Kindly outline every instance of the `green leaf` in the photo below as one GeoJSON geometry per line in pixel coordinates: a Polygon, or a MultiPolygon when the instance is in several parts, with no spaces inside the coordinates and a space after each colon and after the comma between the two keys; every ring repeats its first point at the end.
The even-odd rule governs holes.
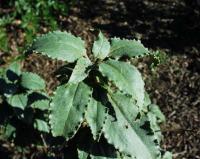
{"type": "Polygon", "coordinates": [[[83,121],[83,117],[90,99],[90,96],[92,92],[89,86],[81,82],[76,84],[71,84],[69,83],[61,86],[57,88],[57,89],[50,105],[51,109],[50,119],[50,123],[52,131],[53,136],[62,136],[66,137],[66,139],[73,137],[80,126],[82,121],[83,121]]]}
{"type": "Polygon", "coordinates": [[[30,90],[28,97],[29,100],[28,101],[29,106],[33,108],[34,109],[38,109],[44,111],[44,110],[48,110],[49,108],[50,100],[48,95],[44,92],[40,92],[36,91],[38,92],[34,91],[35,92],[31,91],[30,90]]]}
{"type": "Polygon", "coordinates": [[[162,123],[166,121],[164,114],[162,113],[158,105],[154,104],[150,104],[152,105],[149,105],[149,111],[155,115],[158,120],[158,123],[162,123]]]}
{"type": "Polygon", "coordinates": [[[37,52],[47,56],[53,59],[61,60],[69,62],[73,62],[79,58],[85,56],[86,56],[86,50],[84,44],[84,40],[83,42],[80,38],[76,37],[70,33],[65,32],[55,31],[42,36],[35,39],[31,46],[27,51],[28,52],[37,52]]]}
{"type": "Polygon", "coordinates": [[[106,140],[102,138],[98,142],[93,140],[90,133],[88,134],[80,135],[78,140],[77,143],[78,141],[77,147],[78,145],[79,150],[81,150],[84,155],[87,156],[89,155],[91,159],[116,159],[118,155],[118,153],[116,149],[111,145],[104,141],[106,140]]]}
{"type": "Polygon", "coordinates": [[[44,132],[49,133],[50,129],[47,122],[43,120],[39,119],[35,119],[34,124],[34,128],[40,131],[44,132]]]}
{"type": "Polygon", "coordinates": [[[88,106],[85,117],[86,117],[86,120],[88,123],[92,132],[94,140],[99,140],[100,136],[102,132],[103,125],[106,118],[107,113],[106,112],[106,108],[105,106],[101,104],[102,103],[97,101],[93,98],[91,98],[91,100],[88,106]]]}
{"type": "MultiPolygon", "coordinates": [[[[7,33],[6,29],[7,31],[6,27],[2,27],[4,26],[0,24],[0,45],[0,50],[3,52],[8,52],[9,50],[9,39],[7,33]]],[[[3,23],[2,21],[2,17],[1,15],[0,22],[1,23],[2,22],[3,24],[4,22],[3,23]]]]}
{"type": "Polygon", "coordinates": [[[4,76],[3,76],[6,81],[9,82],[13,82],[11,83],[18,81],[19,79],[19,77],[21,73],[21,68],[20,63],[16,62],[11,63],[8,67],[8,68],[5,69],[4,76]]]}
{"type": "Polygon", "coordinates": [[[149,53],[148,49],[147,49],[142,45],[140,41],[132,40],[128,40],[124,39],[122,40],[118,38],[115,38],[111,39],[111,49],[109,55],[109,56],[113,57],[118,58],[125,55],[126,56],[131,57],[144,56],[144,55],[149,53]]]}
{"type": "Polygon", "coordinates": [[[119,92],[114,93],[110,93],[108,97],[115,111],[120,110],[120,114],[121,112],[125,117],[126,115],[127,119],[130,119],[129,123],[130,122],[131,122],[135,120],[138,115],[139,111],[138,107],[135,102],[130,96],[126,95],[123,94],[118,91],[119,92]]]}
{"type": "Polygon", "coordinates": [[[81,159],[88,159],[89,155],[87,152],[83,151],[78,149],[77,152],[78,150],[78,158],[81,159]]]}
{"type": "Polygon", "coordinates": [[[172,153],[167,151],[167,153],[166,151],[162,159],[172,159],[173,157],[172,153]]]}
{"type": "Polygon", "coordinates": [[[13,107],[19,108],[23,110],[24,110],[27,105],[28,98],[27,95],[21,94],[16,94],[18,95],[14,95],[7,98],[7,102],[13,107]]]}
{"type": "Polygon", "coordinates": [[[118,159],[115,157],[108,157],[95,155],[90,155],[91,159],[118,159]]]}
{"type": "Polygon", "coordinates": [[[21,85],[25,88],[32,90],[44,90],[45,88],[45,82],[41,77],[36,74],[29,72],[23,72],[21,76],[21,85]]]}
{"type": "Polygon", "coordinates": [[[87,58],[80,58],[77,62],[75,68],[74,68],[71,76],[70,77],[69,82],[72,83],[78,83],[85,79],[88,75],[89,69],[88,71],[88,67],[91,65],[91,61],[87,58]]]}
{"type": "Polygon", "coordinates": [[[94,57],[102,60],[108,56],[110,49],[110,44],[108,40],[106,38],[102,33],[101,31],[98,36],[98,39],[94,42],[93,46],[92,51],[94,55],[94,57]]]}
{"type": "Polygon", "coordinates": [[[44,100],[38,100],[32,103],[31,106],[32,108],[42,110],[48,110],[49,109],[49,105],[50,101],[46,99],[42,99],[44,100]]]}
{"type": "Polygon", "coordinates": [[[106,138],[109,143],[114,145],[116,149],[117,149],[123,153],[127,154],[132,156],[132,158],[136,157],[136,159],[155,159],[160,155],[159,150],[157,146],[154,142],[154,136],[152,136],[149,132],[145,130],[145,125],[149,123],[149,122],[145,117],[135,121],[136,115],[135,110],[131,110],[138,107],[132,103],[130,103],[131,100],[126,99],[125,95],[123,99],[123,95],[119,93],[116,94],[113,94],[109,95],[109,99],[115,111],[115,117],[114,117],[110,115],[107,119],[103,129],[105,138],[106,138]]]}
{"type": "Polygon", "coordinates": [[[17,74],[19,76],[21,73],[21,66],[19,62],[14,62],[10,64],[7,70],[10,70],[17,74]]]}
{"type": "Polygon", "coordinates": [[[151,100],[148,93],[145,91],[144,103],[145,107],[149,106],[151,104],[151,100]]]}
{"type": "Polygon", "coordinates": [[[0,68],[0,78],[2,78],[5,74],[6,71],[5,68],[0,68]]]}
{"type": "MultiPolygon", "coordinates": [[[[93,159],[122,159],[118,157],[107,157],[106,158],[106,154],[105,155],[105,156],[96,154],[90,154],[87,152],[80,150],[78,150],[78,155],[79,159],[88,159],[90,155],[90,158],[93,159]]],[[[106,153],[106,152],[103,151],[106,151],[102,149],[104,148],[99,147],[100,150],[98,150],[102,153],[106,153]]]]}
{"type": "Polygon", "coordinates": [[[133,96],[133,97],[137,102],[137,103],[140,107],[142,109],[144,101],[144,83],[141,75],[137,69],[137,68],[125,62],[122,62],[113,60],[109,60],[105,62],[100,64],[99,67],[100,72],[106,77],[109,79],[107,80],[113,81],[116,86],[122,91],[133,96]]]}
{"type": "Polygon", "coordinates": [[[162,134],[159,126],[158,123],[156,116],[151,112],[150,111],[147,115],[148,117],[148,121],[149,119],[150,125],[152,130],[155,135],[155,138],[158,142],[159,144],[163,138],[163,135],[162,134]]]}
{"type": "Polygon", "coordinates": [[[151,101],[148,93],[145,91],[144,101],[143,106],[143,111],[146,112],[148,111],[148,107],[151,103],[151,101]]]}
{"type": "Polygon", "coordinates": [[[16,128],[10,124],[8,124],[10,123],[6,124],[6,126],[3,126],[2,130],[3,129],[1,133],[1,126],[0,129],[0,138],[4,139],[8,139],[12,137],[12,135],[13,137],[16,130],[16,128]]]}

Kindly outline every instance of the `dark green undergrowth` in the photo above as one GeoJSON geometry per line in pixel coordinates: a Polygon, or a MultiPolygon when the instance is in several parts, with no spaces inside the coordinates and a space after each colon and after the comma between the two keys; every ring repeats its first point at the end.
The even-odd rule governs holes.
{"type": "Polygon", "coordinates": [[[17,34],[16,30],[21,30],[23,34],[24,32],[25,37],[25,41],[24,44],[29,43],[31,42],[36,35],[36,33],[40,33],[49,30],[54,30],[59,28],[59,20],[64,16],[68,15],[69,9],[75,2],[77,0],[58,0],[60,1],[54,0],[2,0],[0,6],[0,50],[6,52],[8,52],[9,48],[8,33],[9,35],[10,30],[15,30],[16,37],[19,38],[17,34]]]}

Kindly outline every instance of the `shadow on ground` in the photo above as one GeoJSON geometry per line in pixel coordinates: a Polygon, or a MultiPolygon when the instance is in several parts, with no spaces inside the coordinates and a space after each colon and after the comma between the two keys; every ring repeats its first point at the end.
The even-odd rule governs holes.
{"type": "Polygon", "coordinates": [[[192,1],[188,0],[163,0],[162,2],[157,0],[126,0],[122,1],[116,0],[107,0],[96,1],[91,0],[87,1],[80,1],[79,7],[81,8],[80,17],[87,20],[89,19],[92,20],[93,27],[98,28],[107,32],[112,36],[124,37],[129,38],[135,37],[136,38],[141,38],[145,44],[149,47],[154,48],[170,49],[173,53],[181,53],[185,52],[188,53],[192,51],[195,52],[195,50],[200,48],[200,2],[197,0],[192,1]]]}

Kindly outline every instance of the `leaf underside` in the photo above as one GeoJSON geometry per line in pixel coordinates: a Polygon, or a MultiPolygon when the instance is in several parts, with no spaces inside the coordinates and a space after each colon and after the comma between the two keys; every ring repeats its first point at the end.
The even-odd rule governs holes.
{"type": "Polygon", "coordinates": [[[50,122],[51,127],[53,136],[63,136],[67,139],[71,138],[76,132],[80,126],[83,119],[84,114],[89,101],[90,100],[91,90],[87,85],[82,82],[75,84],[66,84],[59,87],[58,87],[52,100],[52,102],[50,106],[51,107],[50,122]]]}

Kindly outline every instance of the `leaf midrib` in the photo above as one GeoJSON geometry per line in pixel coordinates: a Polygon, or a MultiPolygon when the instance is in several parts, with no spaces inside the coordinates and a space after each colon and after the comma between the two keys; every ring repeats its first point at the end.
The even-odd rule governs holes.
{"type": "Polygon", "coordinates": [[[73,97],[71,101],[68,106],[70,106],[69,111],[68,111],[66,116],[65,125],[63,130],[63,134],[65,134],[64,130],[65,131],[66,130],[68,118],[69,118],[69,114],[71,110],[71,109],[73,106],[73,102],[78,90],[79,84],[80,84],[79,82],[75,89],[73,97]]]}
{"type": "Polygon", "coordinates": [[[126,48],[131,46],[129,45],[131,44],[125,44],[119,47],[117,47],[113,49],[111,49],[110,54],[111,54],[116,51],[120,49],[126,48]]]}
{"type": "Polygon", "coordinates": [[[101,44],[97,52],[97,57],[99,57],[100,53],[100,51],[102,48],[105,41],[104,40],[104,36],[101,43],[101,44]]]}
{"type": "MultiPolygon", "coordinates": [[[[126,76],[124,76],[123,72],[117,68],[115,67],[117,66],[115,66],[110,63],[105,63],[115,69],[118,73],[119,71],[119,73],[122,78],[119,79],[123,79],[124,84],[128,85],[126,84],[127,82],[125,81],[129,81],[128,77],[127,79],[126,76]]],[[[124,88],[123,90],[125,90],[124,88]]],[[[123,64],[123,63],[122,62],[122,64],[123,64]]],[[[114,81],[114,80],[113,79],[113,81],[114,81]]],[[[118,82],[117,81],[117,83],[118,83],[118,82]]],[[[117,85],[117,87],[118,87],[118,86],[117,85]]]]}

